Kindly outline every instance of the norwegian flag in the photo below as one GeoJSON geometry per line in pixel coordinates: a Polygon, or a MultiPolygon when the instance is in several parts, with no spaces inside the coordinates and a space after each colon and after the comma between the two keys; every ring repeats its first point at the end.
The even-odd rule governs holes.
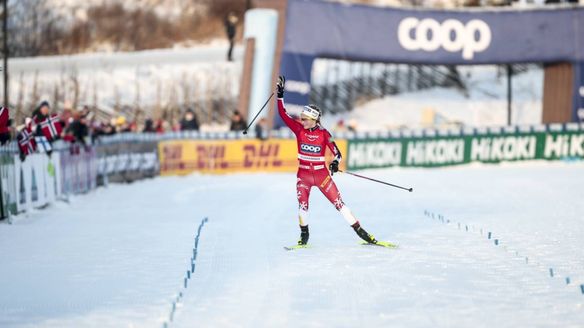
{"type": "Polygon", "coordinates": [[[34,153],[36,150],[36,142],[32,133],[29,126],[27,126],[21,130],[17,137],[19,147],[22,154],[27,155],[34,153]]]}
{"type": "Polygon", "coordinates": [[[9,119],[9,108],[7,107],[0,107],[0,145],[4,145],[5,144],[10,140],[9,119]]]}
{"type": "Polygon", "coordinates": [[[59,138],[61,134],[62,130],[62,126],[60,121],[57,115],[53,114],[45,119],[40,124],[42,132],[49,142],[59,138]]]}
{"type": "Polygon", "coordinates": [[[0,107],[0,133],[4,133],[8,132],[9,111],[8,107],[0,107]]]}

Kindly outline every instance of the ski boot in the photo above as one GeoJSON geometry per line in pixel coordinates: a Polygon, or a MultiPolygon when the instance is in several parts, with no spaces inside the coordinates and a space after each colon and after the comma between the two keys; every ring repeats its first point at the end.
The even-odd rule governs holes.
{"type": "Polygon", "coordinates": [[[354,224],[353,223],[352,227],[359,237],[368,243],[373,244],[377,244],[377,240],[375,239],[373,235],[369,234],[360,226],[359,222],[358,222],[354,224]]]}
{"type": "Polygon", "coordinates": [[[300,236],[300,240],[298,241],[298,245],[306,245],[308,241],[309,237],[309,232],[308,225],[304,226],[300,226],[301,232],[300,236]]]}

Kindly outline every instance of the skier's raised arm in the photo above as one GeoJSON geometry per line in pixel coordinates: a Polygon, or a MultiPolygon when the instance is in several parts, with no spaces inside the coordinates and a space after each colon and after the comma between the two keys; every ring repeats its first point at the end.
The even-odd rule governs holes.
{"type": "Polygon", "coordinates": [[[280,116],[286,125],[296,134],[302,130],[303,128],[302,124],[294,120],[286,111],[283,98],[284,94],[285,79],[283,76],[279,76],[278,81],[276,85],[277,89],[277,96],[278,112],[280,116]]]}

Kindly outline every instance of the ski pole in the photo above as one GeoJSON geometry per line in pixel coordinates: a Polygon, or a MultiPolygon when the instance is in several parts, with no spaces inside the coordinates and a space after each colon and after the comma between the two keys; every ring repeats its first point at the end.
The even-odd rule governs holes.
{"type": "Polygon", "coordinates": [[[255,120],[261,112],[266,106],[272,97],[273,97],[274,93],[273,91],[270,96],[266,101],[259,111],[252,120],[243,132],[244,135],[246,135],[248,130],[251,126],[255,120]]]}
{"type": "Polygon", "coordinates": [[[339,170],[339,172],[345,173],[351,175],[361,178],[365,179],[379,183],[391,186],[397,188],[409,191],[409,192],[413,192],[413,188],[408,188],[396,185],[382,181],[367,177],[361,175],[346,171],[339,170]]]}

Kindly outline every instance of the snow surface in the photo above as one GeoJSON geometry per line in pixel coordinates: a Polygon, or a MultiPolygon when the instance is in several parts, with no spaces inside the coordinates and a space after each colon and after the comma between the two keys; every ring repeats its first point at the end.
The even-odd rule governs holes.
{"type": "MultiPolygon", "coordinates": [[[[340,119],[346,123],[354,122],[358,130],[365,131],[377,131],[407,127],[412,128],[423,128],[456,124],[464,126],[482,127],[507,125],[508,106],[507,99],[507,84],[506,75],[499,72],[497,66],[460,66],[461,75],[468,89],[467,96],[454,88],[435,88],[376,99],[356,107],[352,112],[335,115],[324,115],[322,120],[326,127],[333,127],[340,119]],[[425,113],[434,113],[434,118],[430,120],[424,118],[425,113]]],[[[511,122],[515,125],[523,125],[542,124],[543,77],[544,73],[543,69],[532,66],[529,71],[513,76],[512,85],[512,111],[511,122]]]]}
{"type": "Polygon", "coordinates": [[[320,193],[314,189],[311,204],[311,248],[288,253],[281,247],[295,243],[299,233],[296,218],[295,174],[244,174],[217,176],[199,175],[159,178],[126,185],[114,185],[28,215],[15,218],[12,224],[0,224],[0,327],[161,327],[168,320],[173,301],[181,291],[183,296],[170,327],[355,327],[359,326],[410,327],[579,327],[584,321],[584,296],[579,287],[584,281],[584,206],[580,191],[584,183],[583,162],[534,162],[499,165],[474,165],[437,169],[391,169],[362,171],[364,175],[415,188],[413,194],[341,174],[334,177],[346,201],[366,229],[380,239],[398,242],[401,248],[394,250],[359,245],[356,235],[320,193]],[[196,230],[204,216],[210,219],[201,232],[195,272],[185,290],[182,282],[190,265],[196,230]],[[434,213],[434,219],[424,211],[434,213]]]}

